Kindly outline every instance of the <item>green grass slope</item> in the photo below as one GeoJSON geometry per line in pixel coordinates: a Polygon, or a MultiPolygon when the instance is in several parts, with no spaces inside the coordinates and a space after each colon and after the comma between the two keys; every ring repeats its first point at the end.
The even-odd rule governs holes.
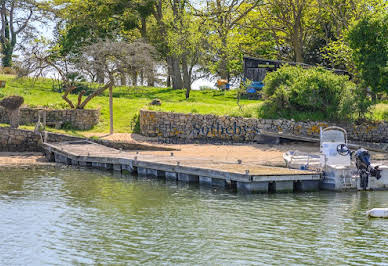
{"type": "MultiPolygon", "coordinates": [[[[123,133],[132,132],[133,121],[141,108],[156,110],[192,113],[226,115],[253,117],[257,117],[260,101],[255,101],[243,100],[239,103],[244,106],[241,110],[237,104],[235,91],[222,92],[214,90],[200,91],[192,91],[189,101],[185,99],[185,91],[168,88],[133,87],[116,87],[113,94],[114,98],[114,127],[116,133],[123,133]],[[160,99],[163,102],[161,107],[150,106],[149,103],[156,98],[160,99]]],[[[46,107],[56,109],[69,108],[61,97],[61,93],[54,92],[52,88],[56,85],[54,80],[41,78],[36,80],[29,78],[15,79],[15,76],[4,75],[0,75],[0,79],[7,81],[6,88],[0,88],[0,97],[12,95],[19,95],[24,97],[25,101],[25,105],[32,107],[46,107]]],[[[100,124],[86,132],[109,133],[109,105],[108,90],[104,94],[93,99],[87,106],[88,109],[101,108],[101,120],[100,124]]],[[[77,95],[69,95],[72,100],[76,99],[77,95]]]]}
{"type": "MultiPolygon", "coordinates": [[[[215,90],[193,91],[191,93],[190,99],[185,100],[185,91],[168,88],[134,87],[115,87],[113,95],[114,97],[114,128],[116,133],[129,133],[133,131],[134,121],[141,108],[152,110],[191,113],[225,115],[260,118],[258,117],[269,117],[261,110],[262,101],[240,100],[240,106],[237,105],[236,96],[236,91],[230,91],[224,92],[215,90]],[[162,100],[162,106],[150,106],[149,103],[156,98],[162,100]]],[[[62,98],[62,94],[52,91],[57,81],[42,78],[36,79],[27,78],[17,79],[13,76],[7,75],[0,75],[0,80],[6,80],[7,84],[5,88],[0,88],[0,98],[11,95],[18,95],[23,96],[25,100],[25,104],[31,107],[44,107],[56,109],[69,108],[62,98]]],[[[101,108],[101,116],[100,123],[92,129],[88,131],[62,130],[51,130],[78,135],[86,133],[109,133],[109,105],[108,90],[104,94],[93,99],[87,106],[88,109],[101,108]]],[[[373,107],[370,118],[376,120],[388,120],[388,102],[383,102],[373,107]]],[[[297,120],[324,120],[324,114],[304,114],[288,114],[287,117],[297,120]]],[[[69,95],[72,100],[76,99],[77,95],[69,95]]],[[[23,128],[32,129],[33,125],[21,127],[23,128]]]]}

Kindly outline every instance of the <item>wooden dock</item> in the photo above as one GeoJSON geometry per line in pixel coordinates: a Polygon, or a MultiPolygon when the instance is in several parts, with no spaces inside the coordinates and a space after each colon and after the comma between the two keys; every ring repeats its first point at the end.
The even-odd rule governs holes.
{"type": "Polygon", "coordinates": [[[49,160],[64,164],[110,170],[120,172],[124,174],[129,173],[158,178],[163,178],[167,180],[191,183],[198,183],[201,185],[222,187],[227,188],[234,189],[240,192],[258,193],[273,192],[314,191],[319,190],[319,184],[321,177],[321,173],[283,168],[262,166],[251,164],[223,162],[212,161],[201,159],[200,155],[196,158],[177,157],[172,153],[168,156],[153,155],[135,151],[131,152],[114,149],[88,141],[74,141],[72,142],[50,143],[44,143],[45,154],[49,160]]]}

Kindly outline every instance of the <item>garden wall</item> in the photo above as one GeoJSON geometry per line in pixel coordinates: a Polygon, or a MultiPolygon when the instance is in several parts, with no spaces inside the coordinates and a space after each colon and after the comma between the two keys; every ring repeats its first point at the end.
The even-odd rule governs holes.
{"type": "Polygon", "coordinates": [[[290,134],[297,136],[319,138],[320,127],[325,127],[337,125],[346,129],[348,133],[348,138],[353,141],[365,142],[384,143],[388,143],[388,122],[382,122],[357,125],[353,124],[336,124],[324,122],[296,122],[292,120],[281,120],[259,119],[211,115],[189,114],[166,112],[160,112],[145,110],[140,110],[140,125],[142,134],[149,137],[174,138],[189,140],[199,139],[216,140],[224,140],[238,142],[250,142],[260,140],[260,133],[264,131],[277,133],[290,134]]]}
{"type": "MultiPolygon", "coordinates": [[[[38,108],[20,108],[20,124],[25,125],[35,124],[38,120],[38,115],[39,111],[46,110],[46,119],[47,125],[52,126],[59,128],[66,125],[76,129],[85,130],[89,130],[94,126],[98,124],[100,115],[100,110],[78,110],[74,109],[64,110],[36,109],[38,108]]],[[[8,114],[4,108],[0,107],[0,123],[9,123],[8,114]]]]}

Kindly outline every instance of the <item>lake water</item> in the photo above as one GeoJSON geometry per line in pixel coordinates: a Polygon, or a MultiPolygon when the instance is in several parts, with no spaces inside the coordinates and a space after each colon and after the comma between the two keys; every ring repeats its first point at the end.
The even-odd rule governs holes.
{"type": "Polygon", "coordinates": [[[188,264],[192,265],[239,264],[311,264],[322,265],[345,264],[365,264],[388,265],[388,219],[368,219],[365,215],[366,210],[377,207],[388,207],[388,192],[320,193],[256,195],[243,195],[153,180],[114,176],[108,173],[66,168],[62,169],[52,168],[30,170],[20,169],[0,169],[0,264],[5,265],[122,264],[188,264]]]}

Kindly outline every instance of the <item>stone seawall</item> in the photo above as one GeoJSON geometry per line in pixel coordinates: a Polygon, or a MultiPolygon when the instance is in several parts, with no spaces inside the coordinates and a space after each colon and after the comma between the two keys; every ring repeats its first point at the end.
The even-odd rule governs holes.
{"type": "MultiPolygon", "coordinates": [[[[33,131],[16,129],[12,129],[7,127],[0,127],[0,152],[38,152],[42,151],[42,138],[40,133],[36,133],[33,131]]],[[[73,141],[82,140],[82,138],[75,137],[61,134],[47,132],[47,142],[54,142],[73,141]]]]}
{"type": "Polygon", "coordinates": [[[239,142],[250,142],[258,140],[261,132],[271,132],[281,134],[289,134],[304,137],[312,137],[319,138],[320,127],[337,126],[343,127],[347,130],[349,139],[353,141],[379,143],[388,143],[388,122],[381,122],[357,125],[353,124],[336,124],[324,122],[296,122],[292,120],[281,120],[259,119],[211,115],[189,114],[166,112],[160,112],[145,110],[140,110],[140,125],[142,134],[149,137],[170,138],[175,138],[187,140],[203,139],[208,140],[221,140],[239,142]]]}
{"type": "MultiPolygon", "coordinates": [[[[38,120],[38,115],[39,111],[46,111],[46,121],[49,126],[54,126],[60,128],[63,126],[70,126],[73,128],[83,130],[89,130],[94,126],[98,124],[100,115],[100,110],[77,110],[75,109],[61,110],[41,109],[35,108],[20,108],[20,124],[25,125],[35,124],[38,120]]],[[[0,123],[9,123],[9,118],[7,113],[5,109],[0,106],[0,123]]]]}
{"type": "Polygon", "coordinates": [[[36,134],[32,131],[23,130],[7,128],[0,128],[0,152],[35,152],[42,151],[41,147],[42,143],[41,136],[38,134],[36,134]]]}

